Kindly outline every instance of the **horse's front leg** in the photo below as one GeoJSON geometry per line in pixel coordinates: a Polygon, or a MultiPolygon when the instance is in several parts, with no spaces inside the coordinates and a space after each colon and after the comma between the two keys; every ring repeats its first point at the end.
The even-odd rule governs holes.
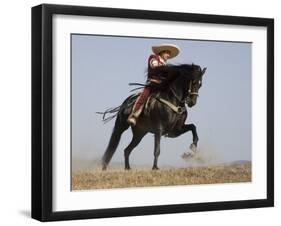
{"type": "Polygon", "coordinates": [[[197,147],[198,140],[199,140],[196,128],[197,127],[193,124],[186,124],[188,125],[184,125],[187,127],[187,131],[190,131],[191,130],[193,137],[193,142],[190,146],[190,149],[194,152],[196,151],[197,147]]]}
{"type": "Polygon", "coordinates": [[[151,169],[156,170],[160,169],[158,167],[158,158],[160,154],[160,146],[161,134],[159,133],[157,134],[155,134],[154,143],[154,161],[153,168],[151,169]]]}
{"type": "Polygon", "coordinates": [[[193,124],[184,124],[183,126],[173,132],[168,134],[168,137],[177,137],[189,131],[191,131],[193,136],[193,142],[190,146],[190,149],[194,152],[196,152],[198,140],[199,140],[196,128],[197,127],[193,124]]]}

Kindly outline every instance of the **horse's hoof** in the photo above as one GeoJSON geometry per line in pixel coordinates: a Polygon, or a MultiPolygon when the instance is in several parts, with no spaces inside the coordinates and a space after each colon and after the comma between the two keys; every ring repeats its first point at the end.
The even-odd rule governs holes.
{"type": "Polygon", "coordinates": [[[197,149],[197,147],[193,142],[190,146],[190,150],[194,152],[195,153],[197,149]]]}
{"type": "Polygon", "coordinates": [[[156,166],[153,166],[152,170],[158,170],[160,169],[156,166]]]}
{"type": "Polygon", "coordinates": [[[125,167],[125,170],[131,170],[131,167],[125,167]]]}
{"type": "Polygon", "coordinates": [[[105,171],[107,168],[107,166],[102,166],[102,170],[105,171]]]}

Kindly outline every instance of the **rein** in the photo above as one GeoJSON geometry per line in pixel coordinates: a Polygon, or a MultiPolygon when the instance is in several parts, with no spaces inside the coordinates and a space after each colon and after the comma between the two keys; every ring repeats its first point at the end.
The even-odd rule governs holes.
{"type": "MultiPolygon", "coordinates": [[[[177,106],[171,103],[171,102],[164,99],[163,98],[155,97],[158,101],[164,104],[169,107],[175,112],[179,114],[182,114],[185,110],[186,112],[186,109],[180,106],[177,106]]],[[[199,96],[199,93],[197,92],[191,92],[192,84],[192,80],[190,80],[189,85],[188,93],[187,97],[183,98],[185,99],[190,98],[190,95],[195,95],[199,96]]],[[[184,103],[186,101],[181,100],[173,89],[173,88],[169,86],[169,87],[173,94],[180,103],[184,103]]]]}
{"type": "Polygon", "coordinates": [[[180,99],[172,87],[169,86],[170,91],[171,90],[173,94],[180,103],[184,103],[184,101],[180,99]]]}

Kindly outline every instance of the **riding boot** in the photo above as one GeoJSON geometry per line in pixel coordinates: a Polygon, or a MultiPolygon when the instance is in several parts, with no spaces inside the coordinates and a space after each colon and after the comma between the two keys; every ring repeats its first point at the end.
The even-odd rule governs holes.
{"type": "Polygon", "coordinates": [[[150,92],[150,87],[145,87],[142,92],[138,97],[135,102],[133,107],[132,112],[129,116],[127,120],[127,121],[130,125],[135,126],[136,124],[137,119],[141,113],[144,105],[148,96],[149,96],[150,92]]]}
{"type": "Polygon", "coordinates": [[[133,106],[132,112],[129,116],[127,120],[127,121],[131,126],[135,126],[138,118],[142,111],[143,107],[143,106],[142,104],[139,108],[139,109],[136,110],[134,105],[134,108],[133,106]]]}

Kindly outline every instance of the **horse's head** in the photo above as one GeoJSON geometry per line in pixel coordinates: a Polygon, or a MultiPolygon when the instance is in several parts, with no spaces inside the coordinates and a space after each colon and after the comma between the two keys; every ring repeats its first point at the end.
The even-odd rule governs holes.
{"type": "Polygon", "coordinates": [[[179,65],[170,65],[158,67],[152,70],[153,74],[157,74],[159,78],[163,81],[161,85],[165,88],[167,84],[168,86],[177,100],[183,103],[184,101],[190,107],[195,106],[197,99],[199,90],[202,85],[202,77],[206,70],[206,67],[202,70],[200,66],[193,64],[183,64],[179,65]]]}
{"type": "Polygon", "coordinates": [[[185,85],[186,85],[185,100],[188,106],[191,107],[195,105],[197,101],[197,99],[199,95],[199,89],[201,88],[202,84],[202,79],[204,74],[206,70],[206,68],[205,68],[202,70],[200,66],[192,64],[190,72],[185,75],[186,77],[186,81],[185,85]]]}

